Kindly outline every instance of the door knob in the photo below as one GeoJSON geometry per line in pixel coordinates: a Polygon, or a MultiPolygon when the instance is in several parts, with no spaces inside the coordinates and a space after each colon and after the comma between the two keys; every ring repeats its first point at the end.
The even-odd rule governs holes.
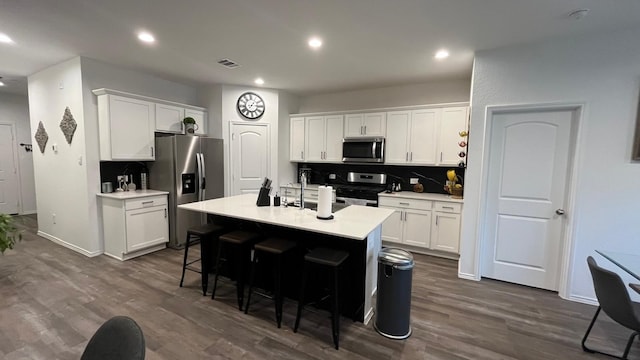
{"type": "Polygon", "coordinates": [[[558,209],[555,211],[557,215],[564,215],[565,213],[564,209],[558,209]]]}

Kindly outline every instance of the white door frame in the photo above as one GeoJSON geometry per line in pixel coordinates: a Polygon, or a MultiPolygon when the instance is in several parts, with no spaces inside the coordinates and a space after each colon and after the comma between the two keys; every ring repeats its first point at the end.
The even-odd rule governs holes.
{"type": "Polygon", "coordinates": [[[558,295],[565,299],[569,298],[570,281],[569,274],[574,262],[573,256],[574,250],[574,234],[576,225],[575,212],[577,208],[576,194],[578,181],[578,171],[580,160],[580,151],[585,140],[583,134],[583,121],[587,104],[574,102],[548,103],[486,106],[485,123],[482,141],[484,145],[481,156],[482,159],[480,177],[479,211],[476,226],[476,237],[478,242],[475,248],[475,272],[478,281],[481,276],[481,255],[486,245],[485,232],[485,221],[487,214],[487,197],[489,169],[489,156],[491,144],[491,138],[494,115],[498,114],[518,112],[557,111],[573,111],[575,115],[572,131],[572,143],[570,147],[566,210],[566,219],[560,253],[560,274],[558,295]]]}
{"type": "Polygon", "coordinates": [[[0,121],[0,125],[6,125],[10,126],[12,137],[12,141],[13,155],[16,172],[17,184],[17,192],[18,204],[17,206],[18,214],[23,214],[22,193],[22,184],[21,171],[19,159],[18,155],[17,140],[16,124],[12,122],[0,121]]]}
{"type": "Polygon", "coordinates": [[[224,187],[229,190],[224,196],[229,196],[234,193],[233,185],[233,153],[232,155],[233,148],[233,130],[235,125],[240,125],[261,126],[266,127],[267,137],[267,176],[271,178],[271,132],[270,124],[266,123],[256,123],[236,121],[230,121],[229,124],[228,137],[229,141],[227,141],[228,147],[227,152],[229,155],[229,160],[226,167],[226,176],[225,176],[228,186],[224,187]]]}

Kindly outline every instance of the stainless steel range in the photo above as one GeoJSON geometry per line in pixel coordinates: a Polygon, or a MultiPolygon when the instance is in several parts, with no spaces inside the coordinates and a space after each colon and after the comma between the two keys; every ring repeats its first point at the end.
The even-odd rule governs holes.
{"type": "Polygon", "coordinates": [[[387,176],[383,173],[365,173],[349,172],[347,175],[347,184],[335,184],[333,185],[336,190],[336,202],[348,205],[356,204],[377,207],[378,205],[378,193],[385,191],[387,176]]]}

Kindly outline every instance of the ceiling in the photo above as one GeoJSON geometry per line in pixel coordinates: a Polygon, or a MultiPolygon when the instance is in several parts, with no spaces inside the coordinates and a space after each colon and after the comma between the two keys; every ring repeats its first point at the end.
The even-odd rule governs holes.
{"type": "Polygon", "coordinates": [[[79,55],[158,75],[167,79],[191,84],[218,83],[254,86],[253,79],[263,77],[265,87],[279,89],[300,95],[450,79],[470,78],[474,51],[555,37],[611,31],[640,25],[640,0],[292,0],[107,0],[0,0],[0,32],[9,35],[16,43],[9,45],[0,43],[0,75],[9,86],[1,87],[2,91],[26,93],[26,76],[59,62],[79,55]],[[142,29],[152,32],[158,41],[152,45],[143,45],[136,39],[136,32],[142,29]],[[316,35],[323,39],[324,46],[315,52],[307,46],[308,37],[316,35]],[[591,9],[587,16],[581,20],[568,19],[569,12],[581,8],[591,9]],[[240,64],[237,69],[227,69],[216,63],[223,58],[228,58],[240,64]],[[447,48],[451,56],[442,62],[434,59],[435,52],[441,48],[447,48]]]}

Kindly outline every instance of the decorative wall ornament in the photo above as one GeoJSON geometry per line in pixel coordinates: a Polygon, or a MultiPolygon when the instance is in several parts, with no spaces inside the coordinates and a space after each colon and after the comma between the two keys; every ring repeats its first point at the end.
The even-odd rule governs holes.
{"type": "Polygon", "coordinates": [[[35,134],[35,139],[40,149],[41,153],[44,153],[48,139],[49,138],[47,133],[41,120],[38,125],[38,128],[35,134]]]}
{"type": "Polygon", "coordinates": [[[77,127],[77,124],[73,116],[70,111],[69,107],[66,107],[63,117],[60,123],[60,127],[68,143],[71,144],[73,136],[77,127]]]}

